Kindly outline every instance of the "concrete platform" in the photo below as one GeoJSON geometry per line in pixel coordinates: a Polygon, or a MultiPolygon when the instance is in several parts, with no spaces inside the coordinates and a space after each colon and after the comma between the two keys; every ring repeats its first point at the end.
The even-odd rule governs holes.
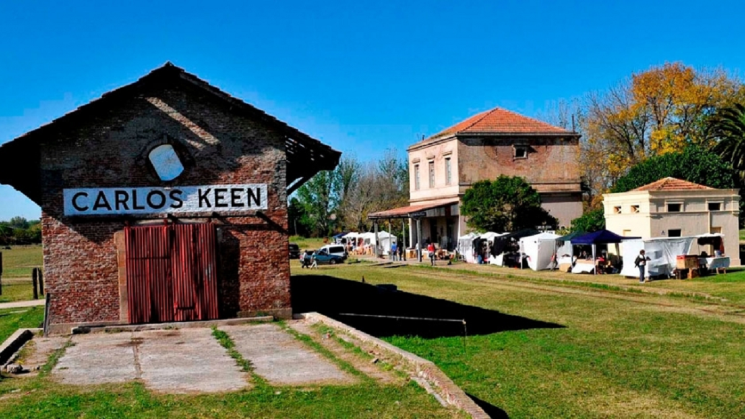
{"type": "Polygon", "coordinates": [[[157,392],[178,393],[208,393],[234,391],[249,386],[246,376],[227,352],[211,335],[211,329],[193,329],[153,331],[127,333],[78,335],[72,337],[73,346],[69,347],[53,371],[53,376],[63,384],[90,385],[124,382],[141,379],[148,388],[157,392]]]}
{"type": "Polygon", "coordinates": [[[248,384],[247,376],[212,335],[211,329],[189,329],[187,330],[153,331],[133,333],[133,339],[142,339],[142,343],[137,347],[142,380],[148,388],[158,392],[181,393],[203,392],[208,393],[234,391],[246,388],[248,384]]]}
{"type": "Polygon", "coordinates": [[[334,384],[341,385],[352,384],[356,382],[356,378],[342,371],[333,363],[307,346],[290,334],[274,324],[246,326],[227,326],[219,328],[228,333],[234,342],[237,350],[243,357],[252,363],[255,373],[264,378],[272,385],[283,385],[334,384]]]}

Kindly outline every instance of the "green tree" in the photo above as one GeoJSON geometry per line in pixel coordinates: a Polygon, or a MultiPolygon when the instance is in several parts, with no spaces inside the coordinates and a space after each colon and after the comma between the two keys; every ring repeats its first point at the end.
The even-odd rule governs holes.
{"type": "Polygon", "coordinates": [[[745,106],[741,104],[735,104],[734,106],[721,109],[709,120],[708,130],[710,135],[716,142],[712,150],[717,154],[725,161],[731,164],[740,180],[745,180],[745,106]]]}
{"type": "Polygon", "coordinates": [[[592,232],[605,229],[605,221],[603,208],[599,208],[587,212],[580,217],[571,221],[571,232],[592,232]]]}
{"type": "Polygon", "coordinates": [[[502,175],[493,181],[485,180],[474,183],[464,194],[461,214],[468,217],[467,225],[479,231],[492,231],[496,232],[515,231],[526,228],[533,228],[544,225],[555,227],[558,221],[541,207],[540,195],[523,178],[506,176],[502,175]]]}
{"type": "Polygon", "coordinates": [[[326,236],[332,232],[335,219],[335,212],[338,202],[337,196],[335,195],[336,177],[333,172],[327,171],[321,171],[297,190],[297,196],[299,201],[303,208],[304,213],[301,219],[301,223],[312,232],[320,236],[326,236]]]}
{"type": "Polygon", "coordinates": [[[669,153],[662,155],[651,157],[632,167],[627,174],[618,179],[610,192],[625,192],[656,181],[666,177],[673,177],[715,188],[727,189],[736,187],[738,183],[735,172],[730,164],[724,161],[716,154],[702,147],[692,145],[687,147],[681,152],[669,153]]]}

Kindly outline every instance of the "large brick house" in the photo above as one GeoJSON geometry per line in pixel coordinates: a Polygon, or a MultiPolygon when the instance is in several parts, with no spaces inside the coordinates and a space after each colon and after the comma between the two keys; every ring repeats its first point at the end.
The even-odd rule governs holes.
{"type": "Polygon", "coordinates": [[[45,280],[50,301],[47,321],[50,333],[68,333],[73,326],[196,320],[250,316],[260,313],[286,318],[291,316],[287,220],[287,195],[321,170],[333,170],[341,153],[168,63],[131,84],[118,89],[0,147],[0,183],[11,185],[41,206],[45,280]]]}
{"type": "MultiPolygon", "coordinates": [[[[459,203],[466,190],[475,182],[486,179],[494,179],[501,175],[524,177],[541,195],[543,207],[559,220],[560,226],[569,226],[571,220],[582,215],[582,195],[578,162],[579,134],[500,108],[496,108],[473,116],[408,148],[410,176],[410,206],[372,214],[370,218],[385,219],[391,217],[403,218],[416,213],[421,220],[422,239],[435,241],[445,248],[454,249],[457,237],[467,232],[465,218],[458,215],[459,203]]],[[[416,228],[411,226],[411,244],[416,242],[416,228]]]]}

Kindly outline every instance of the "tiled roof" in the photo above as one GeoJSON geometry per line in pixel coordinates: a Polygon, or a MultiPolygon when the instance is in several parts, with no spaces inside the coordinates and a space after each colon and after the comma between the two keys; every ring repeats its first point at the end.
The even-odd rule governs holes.
{"type": "Polygon", "coordinates": [[[689,190],[710,190],[715,189],[710,187],[679,179],[671,177],[667,177],[632,190],[633,191],[666,191],[689,190]]]}
{"type": "Polygon", "coordinates": [[[389,217],[392,218],[406,218],[410,214],[454,204],[459,201],[457,199],[449,201],[431,204],[416,205],[396,208],[388,210],[368,214],[368,219],[385,218],[389,217]]]}
{"type": "Polygon", "coordinates": [[[419,144],[430,142],[437,139],[457,134],[528,134],[532,135],[541,134],[551,135],[576,134],[572,132],[549,124],[502,108],[495,108],[488,111],[482,112],[448,128],[437,134],[430,137],[419,144]]]}

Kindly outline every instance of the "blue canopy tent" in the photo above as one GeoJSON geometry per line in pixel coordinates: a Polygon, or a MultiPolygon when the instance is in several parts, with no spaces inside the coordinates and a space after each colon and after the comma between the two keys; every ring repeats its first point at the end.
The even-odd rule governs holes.
{"type": "MultiPolygon", "coordinates": [[[[607,230],[601,230],[588,233],[569,239],[572,245],[592,245],[592,253],[593,263],[597,268],[596,255],[596,246],[599,244],[614,244],[619,245],[623,240],[638,239],[641,237],[630,237],[622,236],[607,230]]],[[[593,269],[594,274],[597,274],[597,269],[593,269]]],[[[620,253],[617,246],[617,254],[620,253]]]]}
{"type": "Polygon", "coordinates": [[[342,238],[346,235],[350,233],[348,232],[343,232],[332,236],[333,239],[335,243],[343,243],[342,240],[342,238]]]}

